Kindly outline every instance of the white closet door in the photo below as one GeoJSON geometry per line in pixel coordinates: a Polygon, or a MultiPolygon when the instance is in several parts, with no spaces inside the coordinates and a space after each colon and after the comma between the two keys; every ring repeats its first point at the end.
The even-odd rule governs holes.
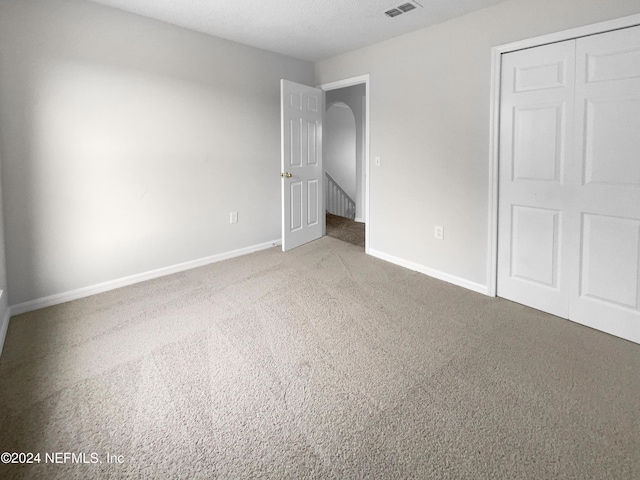
{"type": "Polygon", "coordinates": [[[575,227],[566,210],[571,200],[567,186],[568,162],[572,156],[575,49],[575,40],[504,54],[502,62],[501,100],[498,259],[498,279],[497,292],[499,296],[566,318],[568,314],[571,234],[575,227]]]}
{"type": "Polygon", "coordinates": [[[636,342],[640,343],[640,39],[640,26],[578,39],[576,49],[576,113],[573,162],[576,168],[575,188],[572,200],[579,223],[579,244],[575,248],[579,269],[570,294],[570,318],[578,322],[636,342]]]}

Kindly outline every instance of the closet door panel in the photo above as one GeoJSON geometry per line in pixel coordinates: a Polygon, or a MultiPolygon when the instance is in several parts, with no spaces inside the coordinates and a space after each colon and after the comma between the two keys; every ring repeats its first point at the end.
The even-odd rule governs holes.
{"type": "Polygon", "coordinates": [[[633,341],[640,343],[640,26],[577,39],[576,47],[576,120],[574,134],[575,193],[572,208],[580,220],[579,241],[576,247],[580,272],[579,281],[573,285],[570,298],[570,319],[633,341]]]}
{"type": "Polygon", "coordinates": [[[566,318],[568,314],[568,280],[564,274],[567,268],[570,220],[567,216],[566,205],[569,201],[566,185],[567,163],[572,157],[575,41],[569,41],[503,55],[501,100],[498,260],[498,295],[505,298],[566,318]]]}

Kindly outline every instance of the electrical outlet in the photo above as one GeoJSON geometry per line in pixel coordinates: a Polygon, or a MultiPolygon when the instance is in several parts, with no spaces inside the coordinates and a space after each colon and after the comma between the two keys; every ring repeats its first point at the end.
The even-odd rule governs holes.
{"type": "Polygon", "coordinates": [[[443,227],[441,226],[435,226],[434,229],[434,236],[436,239],[443,240],[443,227]]]}
{"type": "Polygon", "coordinates": [[[233,224],[238,223],[238,212],[230,212],[230,224],[233,224]]]}

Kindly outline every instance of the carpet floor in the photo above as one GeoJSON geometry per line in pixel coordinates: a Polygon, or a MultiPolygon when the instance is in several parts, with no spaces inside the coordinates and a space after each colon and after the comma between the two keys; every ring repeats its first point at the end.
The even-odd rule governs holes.
{"type": "Polygon", "coordinates": [[[210,478],[339,479],[635,479],[640,478],[640,346],[502,299],[486,297],[365,255],[361,248],[326,237],[284,254],[275,248],[13,317],[0,363],[0,451],[41,453],[39,465],[0,465],[0,479],[69,479],[206,479],[210,478]]]}
{"type": "Polygon", "coordinates": [[[327,213],[326,216],[326,235],[352,244],[365,249],[365,224],[340,216],[327,213]]]}

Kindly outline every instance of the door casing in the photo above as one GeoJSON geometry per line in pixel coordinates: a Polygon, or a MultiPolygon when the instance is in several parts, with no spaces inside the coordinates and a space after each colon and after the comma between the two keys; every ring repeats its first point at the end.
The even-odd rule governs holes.
{"type": "MultiPolygon", "coordinates": [[[[365,252],[369,254],[370,236],[370,166],[369,156],[370,152],[370,75],[366,74],[320,85],[316,86],[325,92],[342,88],[360,84],[365,84],[365,111],[364,160],[365,190],[365,252]]],[[[327,232],[323,231],[323,235],[327,232]]]]}

